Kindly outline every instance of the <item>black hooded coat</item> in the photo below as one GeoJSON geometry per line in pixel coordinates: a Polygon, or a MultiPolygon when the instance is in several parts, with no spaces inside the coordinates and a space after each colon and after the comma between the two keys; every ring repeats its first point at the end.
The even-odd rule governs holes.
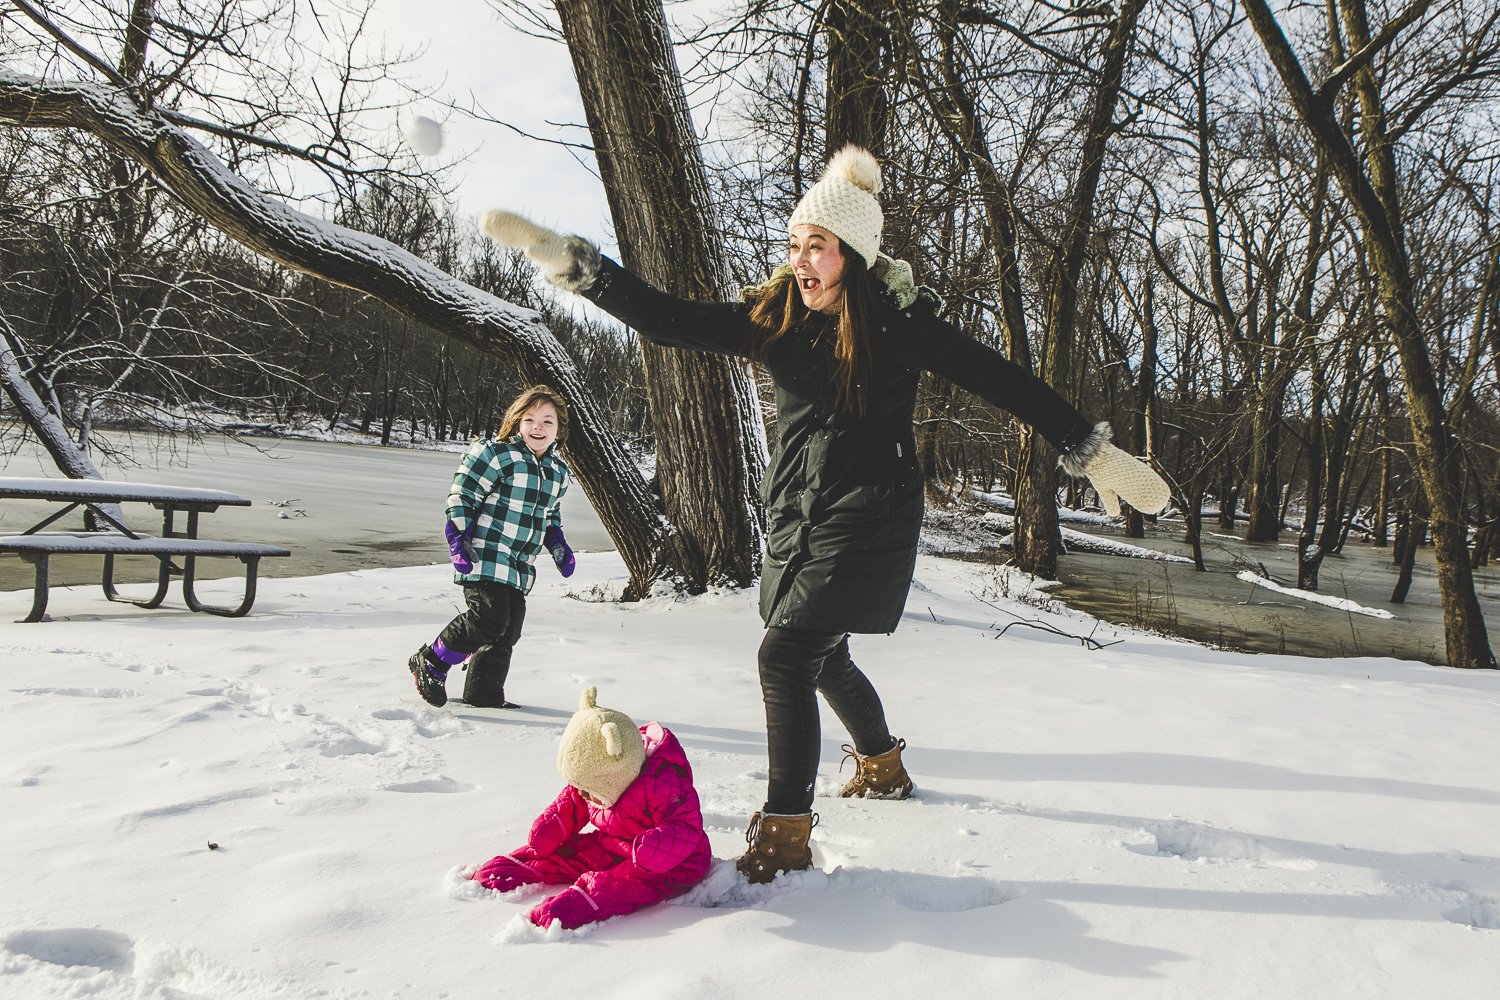
{"type": "MultiPolygon", "coordinates": [[[[767,513],[767,545],[761,582],[760,611],[765,624],[835,633],[890,633],[900,620],[913,574],[925,499],[912,427],[919,373],[924,370],[944,378],[1029,423],[1064,454],[1086,440],[1093,426],[1046,383],[935,315],[933,300],[922,294],[904,308],[889,302],[873,344],[865,416],[855,417],[837,412],[833,347],[835,318],[815,313],[776,341],[762,361],[775,383],[779,434],[761,490],[767,513]]],[[[602,258],[598,279],[582,294],[653,343],[749,359],[757,335],[746,303],[696,302],[665,294],[608,258],[602,258]]]]}

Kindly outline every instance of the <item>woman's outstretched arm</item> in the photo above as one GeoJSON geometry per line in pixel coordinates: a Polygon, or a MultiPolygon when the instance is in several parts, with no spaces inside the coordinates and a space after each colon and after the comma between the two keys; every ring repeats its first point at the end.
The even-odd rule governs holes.
{"type": "Polygon", "coordinates": [[[523,250],[553,285],[583,296],[631,327],[646,339],[656,344],[748,358],[752,333],[746,306],[735,303],[700,302],[669,295],[600,253],[596,244],[581,237],[561,235],[509,211],[489,210],[480,217],[483,232],[502,245],[523,250]]]}

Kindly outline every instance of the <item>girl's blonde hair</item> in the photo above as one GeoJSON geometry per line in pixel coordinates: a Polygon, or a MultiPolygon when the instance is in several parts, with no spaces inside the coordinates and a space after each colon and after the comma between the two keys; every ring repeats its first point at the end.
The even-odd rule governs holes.
{"type": "Polygon", "coordinates": [[[559,393],[544,385],[534,385],[521,393],[509,407],[503,417],[497,435],[499,439],[506,439],[518,433],[520,421],[523,415],[537,404],[543,402],[550,403],[557,412],[558,422],[557,441],[559,445],[566,443],[569,423],[569,413],[567,405],[559,393]]]}

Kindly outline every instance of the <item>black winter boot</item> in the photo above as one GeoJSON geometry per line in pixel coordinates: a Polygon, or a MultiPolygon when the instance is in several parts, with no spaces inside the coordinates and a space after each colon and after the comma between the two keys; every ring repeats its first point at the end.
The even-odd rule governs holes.
{"type": "Polygon", "coordinates": [[[430,646],[424,645],[410,657],[408,664],[420,696],[433,707],[442,707],[448,702],[445,686],[447,675],[447,666],[437,659],[430,646]]]}
{"type": "Polygon", "coordinates": [[[510,667],[512,647],[487,645],[474,652],[467,661],[463,700],[468,705],[475,707],[487,707],[511,709],[520,707],[506,699],[504,688],[510,667]]]}

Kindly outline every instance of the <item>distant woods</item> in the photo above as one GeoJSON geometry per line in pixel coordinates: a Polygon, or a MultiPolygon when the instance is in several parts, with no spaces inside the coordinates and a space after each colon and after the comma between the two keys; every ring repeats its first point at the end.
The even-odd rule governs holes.
{"type": "MultiPolygon", "coordinates": [[[[885,252],[908,260],[962,329],[1030,366],[1170,477],[1192,543],[1214,531],[1299,540],[1299,586],[1316,589],[1320,565],[1353,535],[1387,546],[1408,567],[1418,541],[1435,543],[1449,621],[1448,656],[1456,665],[1491,666],[1469,568],[1500,556],[1500,22],[1489,5],[1452,0],[1287,2],[1200,0],[1081,5],[770,0],[726,10],[720,24],[672,24],[677,63],[654,52],[638,69],[684,89],[700,131],[713,234],[721,287],[760,281],[784,254],[783,222],[832,149],[848,140],[870,145],[885,161],[885,252]]],[[[176,423],[207,407],[252,422],[356,426],[390,439],[465,437],[491,427],[516,366],[344,288],[271,263],[222,236],[86,130],[25,128],[23,87],[0,85],[0,146],[0,298],[25,375],[80,440],[106,422],[176,423]]],[[[117,86],[167,114],[263,191],[306,194],[312,178],[324,218],[391,240],[478,289],[541,310],[615,434],[649,442],[650,411],[689,387],[655,386],[629,336],[541,290],[525,262],[495,250],[447,207],[442,182],[354,126],[381,106],[362,84],[395,66],[262,66],[236,57],[297,1],[193,6],[137,0],[117,17],[90,3],[0,5],[0,65],[117,86]],[[203,98],[227,68],[258,84],[203,98]],[[77,21],[54,16],[71,5],[92,14],[77,21]],[[306,86],[312,77],[346,84],[336,91],[306,86]]],[[[1033,524],[1052,500],[1087,506],[1083,483],[1056,481],[1055,458],[1000,412],[940,381],[924,382],[917,441],[935,502],[974,486],[1035,495],[1033,524]]],[[[661,19],[655,0],[561,0],[563,14],[495,0],[511,20],[579,45],[579,19],[661,19]]],[[[662,216],[630,221],[613,201],[621,236],[659,231],[662,216]]],[[[1045,569],[1057,532],[1042,521],[1032,566],[1045,569]]],[[[588,106],[598,148],[607,125],[595,98],[588,106]]]]}
{"type": "MultiPolygon", "coordinates": [[[[387,443],[457,440],[492,431],[516,390],[499,360],[482,350],[442,339],[369,297],[268,262],[211,228],[132,171],[124,190],[109,183],[112,159],[84,135],[0,131],[0,303],[20,342],[14,347],[29,377],[80,441],[93,442],[95,427],[194,431],[204,427],[265,434],[298,427],[357,430],[387,443]]],[[[468,283],[517,304],[540,309],[555,334],[578,354],[580,372],[620,426],[638,437],[645,433],[639,359],[621,333],[538,293],[530,265],[498,249],[419,186],[395,180],[358,189],[350,203],[333,207],[333,220],[403,245],[468,283]]]]}

